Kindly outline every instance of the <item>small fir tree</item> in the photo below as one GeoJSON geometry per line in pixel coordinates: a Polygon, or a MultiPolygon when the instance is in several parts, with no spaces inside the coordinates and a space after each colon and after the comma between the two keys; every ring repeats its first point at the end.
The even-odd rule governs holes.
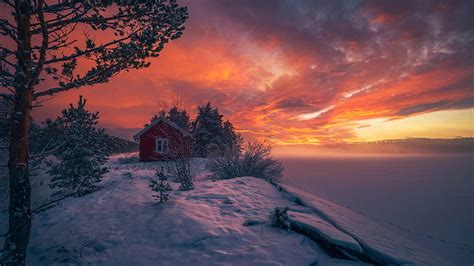
{"type": "Polygon", "coordinates": [[[76,107],[71,104],[69,108],[62,111],[62,115],[54,121],[49,122],[49,127],[55,127],[57,131],[62,133],[62,138],[59,138],[60,143],[60,147],[54,154],[58,161],[48,163],[51,167],[47,172],[53,176],[50,187],[59,189],[56,194],[80,196],[84,195],[98,189],[97,184],[108,170],[103,165],[108,160],[109,152],[106,134],[103,129],[97,128],[99,117],[98,112],[92,113],[85,109],[86,100],[80,96],[76,107]]]}
{"type": "Polygon", "coordinates": [[[151,180],[149,186],[152,190],[152,191],[157,193],[152,195],[155,199],[159,199],[161,204],[162,203],[169,200],[169,198],[168,191],[172,190],[171,185],[168,183],[164,183],[165,180],[168,180],[163,172],[163,169],[156,171],[155,175],[159,181],[155,180],[151,180]]]}
{"type": "Polygon", "coordinates": [[[290,209],[287,207],[275,207],[275,208],[270,214],[270,219],[271,223],[274,227],[278,227],[288,231],[291,227],[291,226],[288,214],[287,211],[290,209]]]}

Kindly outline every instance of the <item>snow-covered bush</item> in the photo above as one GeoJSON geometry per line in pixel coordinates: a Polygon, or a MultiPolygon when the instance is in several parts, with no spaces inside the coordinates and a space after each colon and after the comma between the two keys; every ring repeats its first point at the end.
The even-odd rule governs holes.
{"type": "Polygon", "coordinates": [[[180,185],[179,190],[184,191],[190,190],[194,189],[193,176],[191,172],[190,162],[190,158],[183,157],[183,158],[176,159],[173,166],[172,171],[175,176],[176,180],[180,185]]]}
{"type": "Polygon", "coordinates": [[[180,183],[179,190],[184,191],[191,190],[195,187],[193,182],[194,178],[193,174],[191,170],[191,157],[187,152],[189,148],[186,143],[182,143],[182,144],[175,147],[174,151],[170,156],[175,159],[168,162],[168,173],[174,178],[176,182],[180,183]]]}
{"type": "Polygon", "coordinates": [[[71,104],[69,108],[62,111],[62,115],[55,120],[50,122],[48,126],[55,128],[59,131],[64,138],[60,138],[57,148],[52,154],[58,159],[48,163],[51,168],[47,171],[52,177],[50,187],[59,189],[55,194],[81,196],[98,189],[97,183],[101,180],[103,175],[107,172],[107,168],[103,167],[104,163],[108,160],[109,152],[107,141],[107,137],[103,129],[97,128],[98,121],[99,117],[98,113],[91,113],[85,109],[86,100],[80,96],[77,107],[71,104]]]}
{"type": "Polygon", "coordinates": [[[289,230],[290,228],[290,221],[287,213],[288,209],[288,207],[276,207],[270,214],[270,218],[271,224],[275,227],[281,228],[285,230],[289,230]]]}
{"type": "Polygon", "coordinates": [[[251,176],[267,180],[273,183],[277,181],[281,178],[283,170],[282,164],[271,157],[271,147],[264,143],[253,141],[255,142],[247,142],[242,152],[229,152],[224,155],[225,156],[213,158],[208,164],[208,168],[212,173],[212,179],[227,179],[245,176],[251,176]]]}
{"type": "Polygon", "coordinates": [[[158,181],[156,180],[151,180],[149,186],[152,190],[153,192],[157,192],[158,193],[152,195],[155,199],[159,199],[161,204],[162,203],[169,200],[169,196],[167,192],[171,190],[172,190],[171,186],[169,183],[165,183],[163,182],[167,179],[164,173],[163,174],[163,169],[156,171],[155,175],[158,179],[158,181]]]}

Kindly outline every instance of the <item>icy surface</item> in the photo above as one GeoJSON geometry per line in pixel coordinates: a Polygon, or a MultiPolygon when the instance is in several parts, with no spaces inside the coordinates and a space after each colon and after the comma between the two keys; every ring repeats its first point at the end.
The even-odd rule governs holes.
{"type": "Polygon", "coordinates": [[[442,257],[455,265],[473,265],[474,256],[474,154],[381,155],[371,155],[357,156],[343,155],[333,156],[323,155],[309,158],[280,158],[285,168],[285,176],[283,182],[336,203],[373,220],[406,238],[442,257]]]}
{"type": "Polygon", "coordinates": [[[427,250],[407,240],[375,222],[370,219],[334,203],[301,190],[284,184],[280,187],[285,191],[289,193],[290,197],[295,197],[304,205],[310,208],[323,219],[341,231],[353,237],[363,249],[365,254],[376,260],[381,264],[405,264],[428,265],[451,265],[427,250]]]}

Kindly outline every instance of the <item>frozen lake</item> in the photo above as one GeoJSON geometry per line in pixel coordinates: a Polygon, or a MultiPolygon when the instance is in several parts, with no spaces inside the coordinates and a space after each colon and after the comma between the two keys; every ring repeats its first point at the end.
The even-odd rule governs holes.
{"type": "Polygon", "coordinates": [[[473,265],[474,258],[474,155],[402,155],[396,156],[376,155],[362,156],[298,158],[279,158],[285,166],[285,181],[297,187],[325,198],[375,219],[380,223],[399,232],[407,238],[441,255],[456,265],[473,265]]]}

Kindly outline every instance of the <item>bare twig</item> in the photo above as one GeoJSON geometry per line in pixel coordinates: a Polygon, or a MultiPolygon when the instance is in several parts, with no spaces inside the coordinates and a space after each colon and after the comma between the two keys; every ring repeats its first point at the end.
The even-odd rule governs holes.
{"type": "MultiPolygon", "coordinates": [[[[32,213],[38,213],[45,210],[45,208],[53,204],[61,201],[69,197],[73,196],[73,194],[68,194],[60,198],[47,203],[39,206],[32,210],[32,213]]],[[[54,207],[53,205],[52,207],[54,207]]]]}
{"type": "Polygon", "coordinates": [[[139,31],[139,30],[137,30],[127,36],[107,43],[94,48],[88,49],[78,52],[74,53],[70,55],[58,58],[54,58],[49,60],[47,60],[43,63],[47,64],[50,64],[67,61],[80,57],[86,54],[92,53],[101,49],[104,49],[111,46],[122,42],[131,38],[135,33],[139,31]]]}
{"type": "Polygon", "coordinates": [[[12,100],[14,99],[14,95],[12,94],[2,94],[4,93],[0,94],[0,98],[1,97],[8,100],[12,100]]]}
{"type": "Polygon", "coordinates": [[[87,85],[93,85],[99,83],[104,82],[104,79],[108,79],[108,77],[104,76],[105,72],[114,71],[114,66],[118,67],[118,64],[114,64],[108,68],[106,68],[92,75],[86,75],[62,86],[53,88],[43,91],[35,93],[33,97],[35,100],[40,97],[47,96],[51,96],[57,93],[81,87],[87,85]]]}

